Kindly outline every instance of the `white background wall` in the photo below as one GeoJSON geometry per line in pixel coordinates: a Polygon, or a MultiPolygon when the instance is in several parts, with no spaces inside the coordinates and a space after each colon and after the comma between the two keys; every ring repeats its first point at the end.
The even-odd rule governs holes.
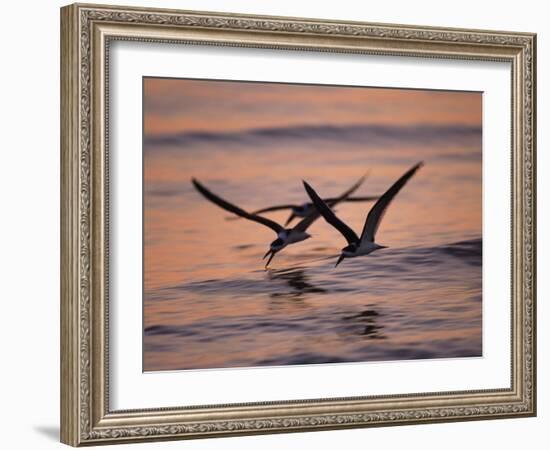
{"type": "MultiPolygon", "coordinates": [[[[1,448],[58,449],[59,386],[59,50],[59,8],[64,2],[48,1],[7,2],[2,5],[0,91],[0,185],[1,189],[0,258],[2,280],[0,325],[2,368],[0,374],[1,448]]],[[[548,349],[550,308],[545,301],[548,292],[549,213],[549,207],[543,204],[545,193],[550,189],[549,162],[545,124],[550,120],[550,98],[546,82],[550,77],[550,34],[547,30],[550,17],[543,2],[525,0],[521,2],[465,0],[458,2],[418,1],[364,2],[341,0],[331,2],[219,0],[142,1],[132,0],[131,5],[382,22],[538,32],[538,95],[539,151],[538,272],[539,416],[535,418],[278,435],[150,444],[141,444],[140,448],[234,449],[281,448],[400,448],[450,449],[481,448],[485,445],[502,449],[547,448],[543,441],[550,426],[550,396],[547,379],[550,356],[548,349]]]]}

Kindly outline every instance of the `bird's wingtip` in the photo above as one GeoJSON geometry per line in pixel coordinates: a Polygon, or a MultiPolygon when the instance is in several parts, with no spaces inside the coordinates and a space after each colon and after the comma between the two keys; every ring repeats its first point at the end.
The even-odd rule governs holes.
{"type": "Polygon", "coordinates": [[[302,180],[304,187],[308,192],[314,189],[312,189],[312,188],[307,181],[303,180],[302,180]]]}

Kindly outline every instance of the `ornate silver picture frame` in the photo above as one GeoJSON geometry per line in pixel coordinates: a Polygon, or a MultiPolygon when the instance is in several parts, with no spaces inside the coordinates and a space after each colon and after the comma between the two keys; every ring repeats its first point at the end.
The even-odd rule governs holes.
{"type": "Polygon", "coordinates": [[[534,416],[536,412],[536,210],[536,123],[535,114],[536,64],[536,36],[530,33],[440,28],[246,15],[76,4],[61,8],[61,441],[72,446],[269,433],[309,431],[345,428],[534,416]],[[192,405],[116,411],[110,404],[109,367],[109,184],[109,68],[110,46],[117,41],[153,42],[161,44],[204,45],[304,52],[324,52],[469,61],[492,61],[509,63],[511,68],[511,149],[500,149],[503,158],[511,158],[511,299],[502,299],[510,304],[511,329],[510,386],[506,388],[364,396],[359,391],[356,396],[317,399],[243,402],[202,406],[192,405]]]}

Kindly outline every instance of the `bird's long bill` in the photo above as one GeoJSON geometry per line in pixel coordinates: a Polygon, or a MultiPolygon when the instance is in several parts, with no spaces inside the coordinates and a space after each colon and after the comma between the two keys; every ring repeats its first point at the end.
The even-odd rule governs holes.
{"type": "Polygon", "coordinates": [[[263,259],[265,259],[269,254],[269,258],[265,265],[266,270],[271,261],[277,252],[271,249],[264,255],[263,259]]]}
{"type": "Polygon", "coordinates": [[[343,254],[341,254],[338,259],[335,265],[335,267],[337,267],[345,257],[343,254]]]}
{"type": "Polygon", "coordinates": [[[293,213],[291,213],[291,215],[289,217],[286,221],[284,225],[286,226],[297,216],[293,213]]]}

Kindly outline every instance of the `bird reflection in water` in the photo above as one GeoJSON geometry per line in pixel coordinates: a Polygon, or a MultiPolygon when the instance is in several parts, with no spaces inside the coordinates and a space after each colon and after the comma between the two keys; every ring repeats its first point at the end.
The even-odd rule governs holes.
{"type": "Polygon", "coordinates": [[[365,337],[369,339],[385,339],[386,337],[382,332],[383,326],[378,323],[380,315],[375,309],[368,308],[355,314],[343,317],[342,319],[347,322],[351,322],[360,326],[357,331],[351,332],[349,331],[345,334],[357,334],[365,337]]]}
{"type": "Polygon", "coordinates": [[[326,290],[311,283],[311,282],[303,267],[298,267],[298,268],[274,270],[268,270],[268,279],[276,281],[284,281],[291,290],[283,292],[272,292],[269,297],[276,298],[300,298],[307,294],[323,294],[327,292],[326,290]]]}

